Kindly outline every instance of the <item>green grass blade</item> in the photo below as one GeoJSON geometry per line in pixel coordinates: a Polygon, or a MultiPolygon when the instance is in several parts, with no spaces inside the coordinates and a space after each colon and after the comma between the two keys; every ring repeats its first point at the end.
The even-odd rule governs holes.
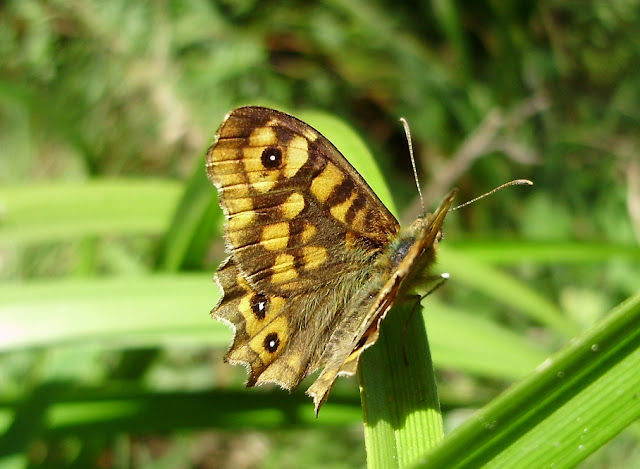
{"type": "Polygon", "coordinates": [[[608,243],[578,242],[551,242],[513,241],[509,240],[491,241],[474,240],[473,242],[455,242],[455,252],[467,255],[478,261],[496,264],[509,264],[527,262],[542,264],[601,262],[609,261],[614,258],[623,259],[629,261],[640,261],[640,250],[637,246],[608,243]]]}
{"type": "Polygon", "coordinates": [[[146,179],[113,180],[92,180],[80,183],[63,182],[25,186],[3,187],[0,191],[0,243],[46,242],[75,239],[86,236],[136,233],[159,233],[165,230],[172,211],[181,193],[182,186],[178,181],[146,179]]]}
{"type": "MultiPolygon", "coordinates": [[[[429,336],[429,342],[436,367],[440,369],[453,369],[475,375],[507,380],[511,382],[522,378],[548,357],[551,350],[533,342],[531,338],[506,328],[487,318],[472,312],[458,310],[446,306],[434,296],[425,300],[423,313],[429,336]]],[[[445,285],[444,290],[452,285],[445,285]]]]}
{"type": "Polygon", "coordinates": [[[363,407],[368,468],[401,468],[410,466],[427,450],[437,445],[443,438],[443,425],[434,372],[424,322],[420,314],[416,312],[410,317],[413,306],[410,302],[392,308],[382,325],[380,338],[375,345],[362,354],[359,374],[363,407]]]}
{"type": "Polygon", "coordinates": [[[186,336],[191,340],[206,340],[212,344],[218,343],[222,347],[226,346],[230,336],[228,328],[211,320],[208,313],[220,294],[209,276],[181,274],[97,279],[77,279],[35,282],[24,284],[5,284],[0,286],[0,351],[13,350],[26,347],[52,345],[78,341],[108,341],[113,344],[139,344],[178,338],[186,336]]]}
{"type": "Polygon", "coordinates": [[[439,265],[446,267],[451,276],[451,280],[476,289],[517,310],[521,311],[533,319],[569,337],[578,332],[578,327],[571,322],[554,304],[525,285],[509,276],[490,266],[474,260],[467,255],[460,254],[450,249],[446,245],[440,248],[439,265]]]}
{"type": "Polygon", "coordinates": [[[210,247],[211,239],[221,239],[222,227],[224,217],[217,200],[217,192],[212,183],[208,180],[203,160],[199,160],[195,170],[187,184],[180,201],[176,209],[158,254],[158,263],[161,269],[167,271],[175,271],[182,267],[200,267],[210,247]]]}
{"type": "Polygon", "coordinates": [[[415,467],[427,468],[500,467],[552,467],[561,469],[573,467],[631,423],[640,417],[640,400],[637,395],[640,385],[640,294],[636,294],[610,312],[605,319],[546,362],[530,377],[512,388],[476,414],[466,423],[447,437],[440,448],[424,455],[425,463],[415,467]]]}

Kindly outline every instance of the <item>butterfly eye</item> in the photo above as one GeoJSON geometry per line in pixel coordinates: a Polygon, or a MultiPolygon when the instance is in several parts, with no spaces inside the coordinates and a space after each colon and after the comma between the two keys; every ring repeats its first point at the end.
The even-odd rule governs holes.
{"type": "Polygon", "coordinates": [[[263,294],[259,293],[260,294],[254,294],[251,300],[251,308],[254,315],[259,319],[264,319],[269,305],[269,300],[267,296],[263,294]]]}
{"type": "Polygon", "coordinates": [[[273,332],[268,334],[267,334],[264,340],[263,345],[266,350],[271,353],[273,353],[278,349],[280,342],[279,338],[277,333],[273,332]]]}
{"type": "Polygon", "coordinates": [[[282,163],[282,153],[280,149],[276,147],[268,147],[262,152],[261,159],[262,165],[267,169],[275,169],[280,167],[282,163]]]}

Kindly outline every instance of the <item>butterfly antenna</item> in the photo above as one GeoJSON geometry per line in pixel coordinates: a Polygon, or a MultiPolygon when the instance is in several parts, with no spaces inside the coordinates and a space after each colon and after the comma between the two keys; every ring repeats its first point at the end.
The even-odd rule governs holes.
{"type": "Polygon", "coordinates": [[[490,191],[483,194],[477,197],[462,204],[457,206],[450,209],[452,211],[457,210],[473,203],[502,189],[510,186],[521,185],[533,185],[532,181],[525,179],[518,179],[506,183],[499,186],[490,191]]]}
{"type": "Polygon", "coordinates": [[[413,150],[411,135],[410,130],[408,123],[405,118],[401,117],[400,120],[402,122],[407,140],[414,177],[420,200],[423,214],[427,213],[426,212],[425,207],[418,176],[417,171],[413,150]]]}

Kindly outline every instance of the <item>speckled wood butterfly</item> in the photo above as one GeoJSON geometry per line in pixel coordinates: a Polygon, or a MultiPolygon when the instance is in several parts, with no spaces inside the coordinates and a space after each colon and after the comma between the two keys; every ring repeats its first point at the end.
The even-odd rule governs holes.
{"type": "Polygon", "coordinates": [[[306,392],[314,399],[316,413],[325,401],[337,377],[356,373],[360,353],[376,341],[380,322],[397,299],[426,277],[425,272],[434,259],[443,221],[453,201],[455,190],[448,194],[435,212],[419,218],[402,230],[398,222],[363,179],[331,142],[307,124],[287,114],[267,108],[249,106],[235,109],[225,118],[207,155],[207,174],[219,191],[220,204],[226,216],[225,239],[230,256],[220,266],[215,277],[224,295],[211,315],[231,325],[235,331],[233,342],[225,358],[230,364],[244,364],[250,370],[247,387],[272,382],[291,391],[309,374],[320,368],[322,372],[306,392]]]}

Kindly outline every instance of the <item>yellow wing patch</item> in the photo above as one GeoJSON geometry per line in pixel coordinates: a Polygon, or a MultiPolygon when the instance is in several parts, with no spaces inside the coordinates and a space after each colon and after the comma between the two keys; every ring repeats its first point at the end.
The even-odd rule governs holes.
{"type": "Polygon", "coordinates": [[[294,218],[301,213],[305,206],[305,202],[304,198],[302,194],[298,192],[295,192],[289,196],[280,207],[282,211],[284,217],[289,220],[294,218]]]}
{"type": "Polygon", "coordinates": [[[342,183],[344,179],[344,174],[336,165],[329,163],[326,166],[313,180],[310,187],[311,191],[319,201],[324,203],[329,197],[336,187],[342,183]]]}
{"type": "Polygon", "coordinates": [[[346,216],[349,209],[353,204],[358,196],[357,191],[352,191],[352,192],[349,198],[343,202],[335,205],[330,208],[330,212],[334,218],[342,222],[346,222],[346,216]]]}
{"type": "Polygon", "coordinates": [[[302,250],[304,265],[305,270],[311,270],[316,269],[320,267],[325,263],[328,258],[328,254],[327,249],[321,246],[304,246],[302,250]]]}
{"type": "Polygon", "coordinates": [[[226,199],[224,203],[228,213],[230,216],[240,214],[238,213],[247,212],[253,209],[253,204],[251,199],[247,197],[242,198],[226,199]]]}
{"type": "Polygon", "coordinates": [[[241,230],[250,226],[255,222],[255,212],[251,211],[244,211],[242,212],[236,213],[229,216],[228,223],[228,232],[232,232],[241,230]]]}
{"type": "Polygon", "coordinates": [[[287,147],[286,156],[286,163],[284,169],[284,176],[287,178],[291,178],[295,176],[300,168],[309,160],[308,141],[306,138],[300,136],[296,136],[287,147]]]}
{"type": "Polygon", "coordinates": [[[307,243],[316,233],[317,229],[315,225],[311,223],[305,222],[304,225],[302,233],[302,239],[303,243],[307,243]]]}
{"type": "Polygon", "coordinates": [[[250,145],[254,147],[265,147],[277,144],[277,138],[275,130],[269,126],[264,127],[259,127],[254,130],[251,134],[249,138],[250,145]]]}
{"type": "Polygon", "coordinates": [[[285,283],[298,277],[298,274],[295,268],[294,263],[295,259],[293,255],[284,253],[280,253],[276,258],[276,260],[272,268],[272,273],[271,282],[277,284],[285,283]]]}
{"type": "Polygon", "coordinates": [[[289,224],[287,221],[264,226],[262,231],[261,244],[264,248],[270,251],[279,251],[286,248],[289,240],[289,224]]]}

